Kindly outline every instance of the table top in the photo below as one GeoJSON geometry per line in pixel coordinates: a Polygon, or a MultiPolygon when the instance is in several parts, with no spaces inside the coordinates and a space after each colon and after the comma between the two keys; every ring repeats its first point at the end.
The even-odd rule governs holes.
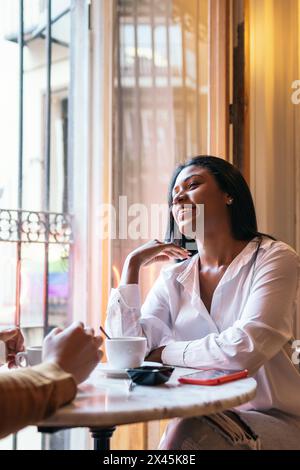
{"type": "Polygon", "coordinates": [[[109,378],[103,375],[103,370],[97,367],[86,382],[80,385],[75,400],[70,404],[61,408],[53,415],[39,424],[39,427],[108,427],[117,425],[180,417],[197,416],[210,414],[241,405],[252,399],[256,392],[256,381],[252,378],[247,378],[225,384],[214,386],[204,386],[184,384],[180,384],[177,380],[179,376],[192,373],[195,369],[176,367],[169,381],[165,384],[157,386],[144,386],[136,385],[130,391],[130,380],[118,378],[109,378]]]}

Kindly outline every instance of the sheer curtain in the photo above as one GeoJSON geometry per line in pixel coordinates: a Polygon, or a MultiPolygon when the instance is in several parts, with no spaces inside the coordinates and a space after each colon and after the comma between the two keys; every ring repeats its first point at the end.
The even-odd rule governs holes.
{"type": "MultiPolygon", "coordinates": [[[[144,223],[141,238],[136,240],[126,239],[113,241],[112,257],[113,261],[113,285],[117,285],[118,279],[124,259],[131,250],[152,238],[163,239],[167,221],[164,214],[161,221],[151,219],[151,208],[153,204],[166,204],[168,184],[172,173],[177,163],[195,155],[209,151],[209,83],[210,65],[208,60],[210,47],[209,40],[210,31],[209,22],[209,0],[190,0],[186,2],[179,0],[117,0],[115,47],[115,117],[113,176],[113,197],[115,206],[119,207],[119,195],[127,196],[127,208],[136,203],[144,204],[147,209],[148,224],[144,223]]],[[[143,270],[141,284],[142,292],[148,291],[161,266],[155,265],[143,270]]],[[[132,218],[126,217],[124,207],[119,216],[119,226],[129,224],[132,218]]]]}

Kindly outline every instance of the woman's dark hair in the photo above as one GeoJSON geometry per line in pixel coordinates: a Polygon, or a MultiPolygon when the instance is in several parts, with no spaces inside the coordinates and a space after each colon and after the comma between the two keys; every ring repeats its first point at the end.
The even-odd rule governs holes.
{"type": "Polygon", "coordinates": [[[169,215],[169,221],[166,236],[166,241],[172,241],[185,247],[188,241],[190,247],[193,240],[188,240],[184,235],[180,233],[172,213],[172,193],[177,177],[182,170],[190,166],[197,166],[207,169],[214,177],[221,191],[228,194],[233,199],[233,203],[228,206],[230,217],[233,237],[237,240],[250,240],[255,237],[265,235],[275,240],[272,236],[258,232],[256,215],[253,200],[248,185],[240,171],[233,165],[224,159],[212,156],[196,156],[181,164],[176,168],[170,182],[168,195],[169,215]]]}

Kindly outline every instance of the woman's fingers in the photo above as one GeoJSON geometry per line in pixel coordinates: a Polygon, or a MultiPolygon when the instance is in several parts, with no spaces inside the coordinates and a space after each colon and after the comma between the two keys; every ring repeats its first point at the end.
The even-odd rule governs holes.
{"type": "Polygon", "coordinates": [[[181,256],[184,256],[189,254],[188,250],[187,250],[184,248],[178,246],[173,243],[162,243],[160,244],[155,246],[153,251],[155,252],[152,254],[158,254],[162,253],[171,252],[175,253],[181,256]]]}
{"type": "Polygon", "coordinates": [[[153,264],[155,262],[168,261],[172,258],[171,257],[167,255],[159,255],[153,258],[152,258],[143,265],[144,267],[153,264]]]}
{"type": "Polygon", "coordinates": [[[187,253],[190,251],[185,248],[179,246],[173,242],[160,242],[160,241],[156,239],[153,241],[157,243],[155,243],[155,248],[158,249],[158,248],[163,249],[172,249],[183,253],[187,253]]]}
{"type": "Polygon", "coordinates": [[[158,253],[153,256],[145,262],[142,265],[147,266],[155,262],[162,261],[168,261],[172,259],[180,259],[182,260],[187,259],[193,254],[186,249],[181,247],[180,247],[173,243],[161,243],[156,240],[154,241],[160,244],[155,246],[157,253],[157,248],[159,247],[158,253]]]}
{"type": "Polygon", "coordinates": [[[185,254],[189,254],[190,252],[186,248],[180,247],[177,245],[173,243],[168,243],[164,244],[164,246],[167,250],[168,249],[175,251],[179,253],[185,254]]]}
{"type": "Polygon", "coordinates": [[[162,254],[160,254],[150,259],[150,260],[143,264],[144,267],[148,266],[156,262],[169,261],[173,259],[187,259],[187,257],[182,257],[180,256],[176,253],[171,253],[165,252],[162,254]]]}
{"type": "Polygon", "coordinates": [[[172,248],[163,250],[164,255],[165,254],[167,254],[179,259],[186,259],[191,256],[191,254],[186,252],[181,252],[183,251],[176,250],[172,248]]]}
{"type": "Polygon", "coordinates": [[[183,260],[188,258],[191,254],[187,249],[183,248],[172,242],[162,242],[157,239],[154,239],[139,248],[134,252],[133,252],[139,266],[147,266],[157,261],[167,261],[171,259],[178,259],[183,260]]]}
{"type": "Polygon", "coordinates": [[[172,248],[168,248],[164,251],[168,252],[173,253],[180,256],[185,256],[185,257],[190,255],[191,254],[185,251],[180,250],[172,248]]]}

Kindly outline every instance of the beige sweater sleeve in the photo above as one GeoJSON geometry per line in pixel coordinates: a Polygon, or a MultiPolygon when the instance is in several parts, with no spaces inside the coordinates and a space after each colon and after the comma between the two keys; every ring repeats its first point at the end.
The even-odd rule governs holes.
{"type": "Polygon", "coordinates": [[[77,389],[76,383],[72,376],[64,371],[57,365],[53,363],[45,363],[28,369],[0,373],[0,439],[16,431],[27,425],[34,424],[50,415],[61,406],[71,401],[75,397],[77,389]]]}

